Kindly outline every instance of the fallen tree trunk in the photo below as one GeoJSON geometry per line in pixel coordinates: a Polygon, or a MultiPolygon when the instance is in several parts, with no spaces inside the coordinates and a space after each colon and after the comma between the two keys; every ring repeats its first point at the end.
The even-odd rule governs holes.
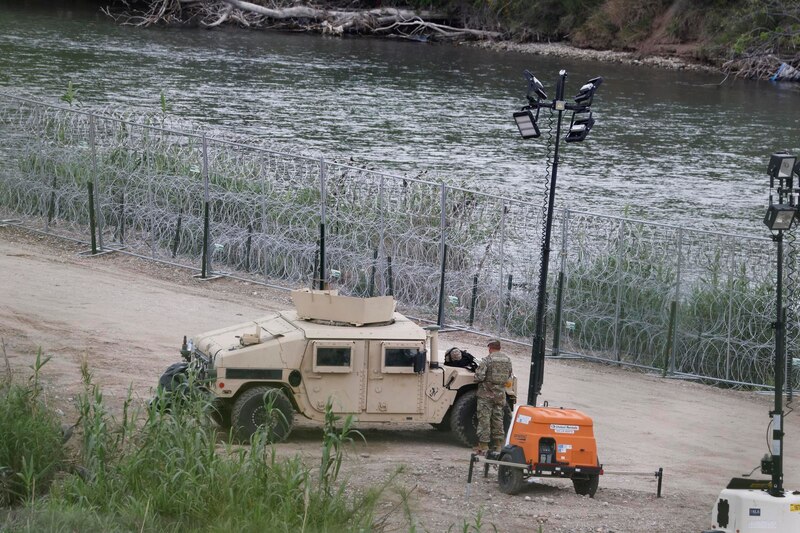
{"type": "Polygon", "coordinates": [[[732,74],[739,78],[779,81],[800,81],[800,54],[790,57],[781,58],[771,53],[757,53],[752,55],[739,57],[723,63],[722,68],[728,75],[732,74]],[[793,64],[799,66],[794,68],[793,64]]]}
{"type": "Polygon", "coordinates": [[[457,27],[447,24],[448,20],[445,15],[429,11],[417,11],[393,8],[380,8],[360,10],[343,10],[319,8],[311,5],[297,5],[286,7],[271,7],[244,0],[150,0],[147,10],[135,12],[111,13],[107,8],[103,11],[120,23],[142,26],[183,23],[187,21],[195,21],[204,27],[211,28],[227,23],[235,23],[248,27],[290,28],[336,35],[356,33],[405,37],[419,39],[443,40],[466,39],[490,39],[502,37],[499,32],[457,27]]]}

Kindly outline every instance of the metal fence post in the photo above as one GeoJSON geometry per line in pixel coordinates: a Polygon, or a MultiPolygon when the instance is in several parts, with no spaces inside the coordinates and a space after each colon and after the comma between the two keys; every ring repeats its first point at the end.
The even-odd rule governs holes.
{"type": "Polygon", "coordinates": [[[502,315],[503,318],[502,323],[502,327],[504,331],[509,331],[508,327],[510,314],[511,310],[511,305],[513,285],[513,275],[509,273],[508,277],[502,315]]]}
{"type": "Polygon", "coordinates": [[[499,266],[498,287],[497,296],[498,294],[495,328],[497,334],[499,335],[501,331],[503,322],[503,298],[502,298],[504,282],[504,259],[505,231],[506,209],[506,202],[502,200],[501,205],[500,232],[499,257],[499,266]]]}
{"type": "Polygon", "coordinates": [[[268,227],[267,220],[267,179],[266,174],[262,175],[261,200],[261,232],[259,241],[262,247],[263,265],[263,278],[265,283],[269,283],[268,270],[268,249],[266,236],[268,227]]]}
{"type": "Polygon", "coordinates": [[[469,320],[469,326],[473,327],[474,323],[475,311],[477,301],[478,279],[478,274],[475,274],[473,280],[473,284],[472,288],[470,309],[469,320]]]}
{"type": "Polygon", "coordinates": [[[620,219],[619,240],[617,254],[617,284],[614,329],[613,349],[617,362],[621,362],[621,345],[620,338],[621,334],[622,306],[622,291],[623,277],[622,264],[624,257],[625,221],[625,219],[620,219]]]}
{"type": "MultiPolygon", "coordinates": [[[[729,284],[729,289],[726,291],[728,296],[727,317],[726,324],[727,322],[726,348],[725,379],[731,379],[731,346],[733,306],[734,295],[733,286],[729,284]]],[[[735,275],[735,267],[733,257],[736,254],[731,254],[728,264],[728,275],[732,279],[735,275]]]]}
{"type": "Polygon", "coordinates": [[[95,209],[93,186],[94,186],[93,181],[87,181],[88,195],[88,202],[89,220],[91,239],[91,254],[94,255],[98,253],[96,238],[95,209]]]}
{"type": "Polygon", "coordinates": [[[209,175],[208,150],[207,138],[205,132],[202,133],[202,171],[204,191],[204,230],[203,264],[204,270],[203,277],[212,275],[212,265],[210,247],[210,232],[210,198],[209,175]]]}
{"type": "Polygon", "coordinates": [[[560,345],[562,326],[562,318],[566,259],[568,238],[569,210],[564,208],[562,222],[562,238],[560,254],[560,263],[557,286],[556,306],[554,324],[552,352],[553,357],[560,355],[560,345]]]}
{"type": "Polygon", "coordinates": [[[440,282],[438,300],[438,306],[437,323],[440,327],[444,327],[444,307],[446,284],[446,257],[447,253],[446,232],[447,220],[446,213],[447,187],[445,183],[441,183],[440,228],[440,282]]]}
{"type": "MultiPolygon", "coordinates": [[[[378,258],[376,258],[376,269],[381,265],[378,261],[384,261],[384,257],[386,257],[385,242],[385,216],[384,214],[386,202],[384,197],[385,191],[385,181],[384,176],[381,176],[379,183],[379,191],[377,207],[379,211],[379,239],[377,247],[378,253],[378,258]]],[[[380,286],[378,293],[383,295],[385,293],[387,284],[383,271],[379,277],[378,282],[380,286]]]]}
{"type": "Polygon", "coordinates": [[[387,273],[388,277],[387,286],[389,296],[394,296],[394,284],[392,268],[392,260],[391,256],[387,256],[387,273]]]}
{"type": "Polygon", "coordinates": [[[97,166],[96,129],[96,118],[94,114],[89,114],[89,131],[91,155],[91,160],[92,178],[95,202],[94,204],[95,218],[97,225],[99,251],[104,249],[103,239],[104,223],[104,218],[102,212],[102,198],[99,185],[97,166]]]}
{"type": "Polygon", "coordinates": [[[326,177],[326,170],[324,157],[320,157],[320,200],[321,204],[320,217],[320,233],[319,256],[319,289],[322,290],[326,289],[327,274],[326,269],[325,231],[326,217],[326,189],[325,185],[326,177]]]}
{"type": "Polygon", "coordinates": [[[156,243],[155,214],[155,202],[153,188],[153,183],[154,177],[150,175],[147,179],[148,189],[148,200],[150,217],[149,221],[150,237],[149,241],[150,241],[151,256],[155,259],[156,253],[156,243]]]}
{"type": "Polygon", "coordinates": [[[680,300],[681,278],[683,262],[683,228],[678,228],[678,245],[677,256],[676,279],[674,300],[676,303],[676,311],[673,320],[675,324],[672,333],[672,345],[670,355],[669,370],[669,374],[672,375],[676,372],[676,355],[678,334],[680,313],[680,300]]]}

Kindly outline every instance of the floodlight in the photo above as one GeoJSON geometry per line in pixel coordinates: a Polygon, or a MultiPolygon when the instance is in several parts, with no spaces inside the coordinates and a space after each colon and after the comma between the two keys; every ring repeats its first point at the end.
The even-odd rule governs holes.
{"type": "Polygon", "coordinates": [[[797,215],[797,207],[787,204],[771,204],[769,207],[764,219],[764,223],[772,230],[787,230],[791,228],[793,222],[797,215]]]}
{"type": "Polygon", "coordinates": [[[788,154],[778,152],[771,155],[768,167],[768,175],[774,179],[776,178],[781,179],[790,178],[797,162],[797,157],[788,154]]]}
{"type": "Polygon", "coordinates": [[[514,119],[519,129],[520,133],[523,139],[532,138],[536,138],[540,136],[540,131],[537,124],[538,116],[538,108],[535,115],[530,109],[524,109],[513,114],[514,119]]]}
{"type": "Polygon", "coordinates": [[[597,77],[590,80],[580,88],[579,93],[573,98],[577,104],[587,106],[591,105],[593,97],[598,87],[603,81],[603,77],[597,77]]]}
{"type": "Polygon", "coordinates": [[[574,112],[568,133],[564,140],[567,142],[579,142],[584,140],[593,126],[595,121],[592,116],[592,112],[589,110],[585,111],[579,112],[574,112]]]}
{"type": "Polygon", "coordinates": [[[532,92],[535,93],[539,100],[546,99],[547,95],[543,89],[543,85],[529,70],[525,70],[523,74],[529,83],[528,98],[532,92]]]}

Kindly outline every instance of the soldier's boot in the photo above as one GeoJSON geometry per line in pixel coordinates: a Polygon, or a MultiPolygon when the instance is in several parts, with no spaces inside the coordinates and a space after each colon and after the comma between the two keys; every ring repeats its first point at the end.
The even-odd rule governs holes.
{"type": "Polygon", "coordinates": [[[477,446],[474,448],[473,452],[478,455],[485,456],[486,454],[489,450],[489,446],[488,442],[479,442],[477,446]]]}
{"type": "Polygon", "coordinates": [[[500,452],[505,443],[505,439],[494,439],[492,440],[491,451],[492,451],[496,453],[500,452]]]}

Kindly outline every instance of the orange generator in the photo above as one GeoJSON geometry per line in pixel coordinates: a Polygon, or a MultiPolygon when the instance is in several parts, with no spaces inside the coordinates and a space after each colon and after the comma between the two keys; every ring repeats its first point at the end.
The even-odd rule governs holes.
{"type": "Polygon", "coordinates": [[[598,458],[596,441],[593,432],[593,422],[591,418],[578,410],[570,409],[517,405],[508,432],[505,445],[499,453],[493,453],[483,461],[498,465],[498,479],[500,491],[509,494],[516,494],[521,489],[525,478],[545,476],[571,478],[576,494],[594,496],[603,470],[598,458]]]}

